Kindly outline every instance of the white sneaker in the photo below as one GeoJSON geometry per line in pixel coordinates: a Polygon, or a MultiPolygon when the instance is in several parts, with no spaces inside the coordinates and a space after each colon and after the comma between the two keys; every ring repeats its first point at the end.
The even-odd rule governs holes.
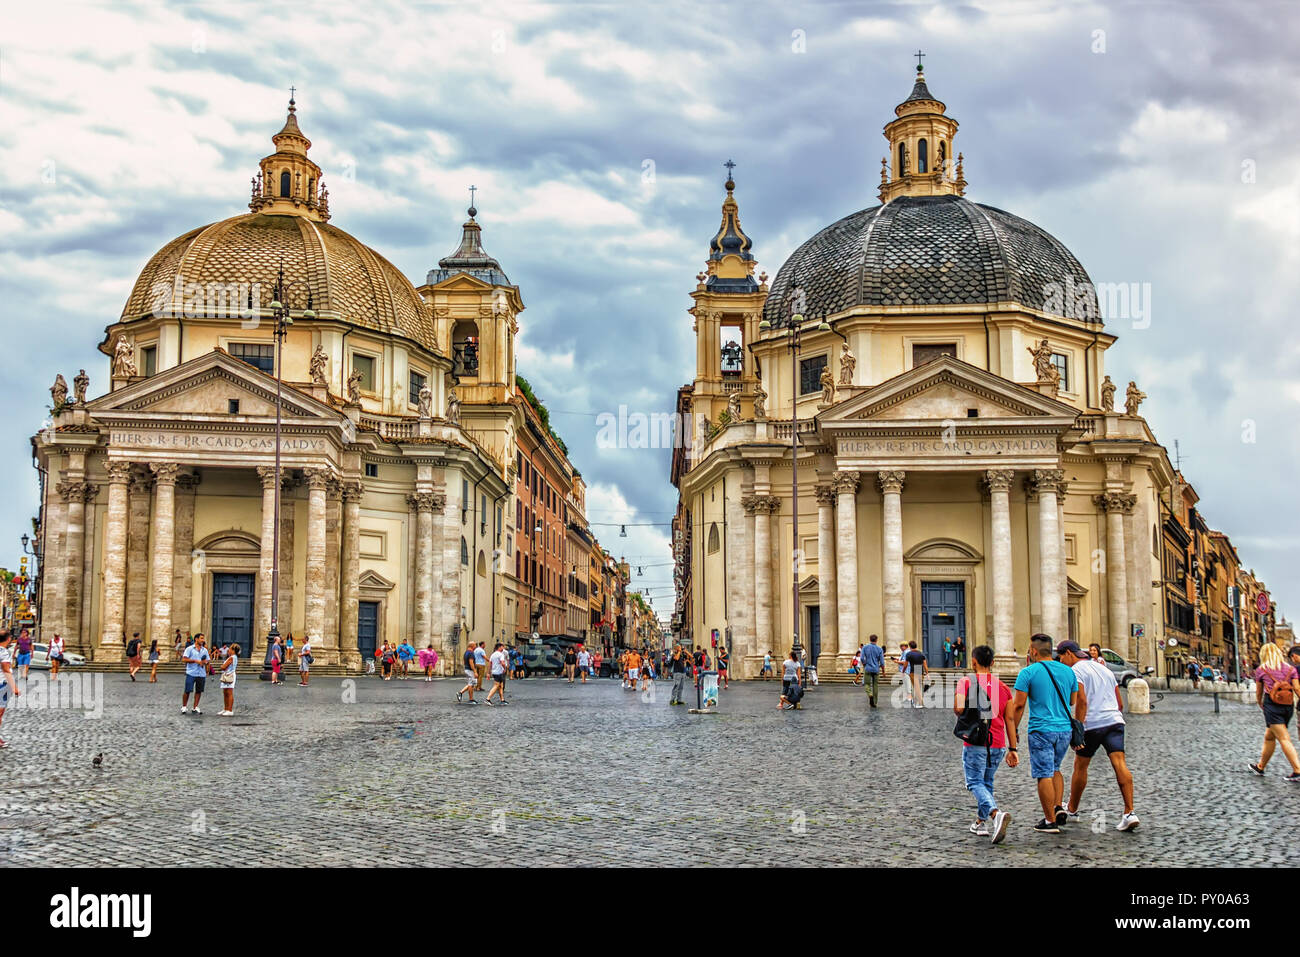
{"type": "Polygon", "coordinates": [[[222,710],[224,711],[218,712],[218,716],[233,716],[233,711],[222,710]]]}
{"type": "Polygon", "coordinates": [[[1001,843],[1005,837],[1008,826],[1011,821],[1011,815],[1007,812],[998,810],[993,816],[991,822],[991,843],[996,844],[1001,843]]]}
{"type": "Polygon", "coordinates": [[[1123,832],[1131,831],[1135,829],[1139,826],[1140,822],[1136,814],[1132,812],[1124,813],[1117,825],[1117,830],[1123,832]]]}
{"type": "Polygon", "coordinates": [[[1068,822],[1074,822],[1078,820],[1079,816],[1079,811],[1070,811],[1067,805],[1064,809],[1068,822]]]}
{"type": "Polygon", "coordinates": [[[990,836],[988,824],[985,820],[977,820],[970,825],[969,829],[971,833],[977,836],[990,836]]]}
{"type": "Polygon", "coordinates": [[[188,711],[188,707],[183,705],[180,710],[182,714],[186,714],[188,711]]]}
{"type": "Polygon", "coordinates": [[[192,709],[192,713],[197,715],[201,715],[202,713],[200,709],[197,706],[192,709]]]}

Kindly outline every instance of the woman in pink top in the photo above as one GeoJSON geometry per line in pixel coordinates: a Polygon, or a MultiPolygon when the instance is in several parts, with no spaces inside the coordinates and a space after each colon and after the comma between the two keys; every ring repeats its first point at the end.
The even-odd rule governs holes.
{"type": "Polygon", "coordinates": [[[1278,743],[1291,766],[1293,772],[1285,778],[1288,782],[1300,783],[1300,761],[1289,735],[1288,726],[1294,711],[1295,702],[1300,695],[1300,678],[1295,667],[1286,662],[1279,647],[1271,641],[1262,645],[1260,652],[1261,664],[1255,673],[1257,703],[1263,711],[1266,727],[1262,753],[1258,763],[1250,765],[1251,770],[1262,777],[1278,743]]]}

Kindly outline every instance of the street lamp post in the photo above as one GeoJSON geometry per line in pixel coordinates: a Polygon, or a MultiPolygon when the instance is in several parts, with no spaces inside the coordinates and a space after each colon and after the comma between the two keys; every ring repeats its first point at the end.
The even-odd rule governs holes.
{"type": "MultiPolygon", "coordinates": [[[[792,609],[793,639],[792,648],[798,661],[802,662],[805,681],[809,663],[805,662],[800,639],[801,609],[799,595],[799,571],[800,559],[799,536],[798,472],[799,422],[797,408],[799,393],[799,359],[805,322],[803,313],[806,303],[804,292],[796,280],[791,288],[790,305],[791,315],[786,336],[786,347],[791,357],[791,399],[792,501],[792,609]]],[[[815,332],[830,332],[832,327],[823,319],[815,328],[815,332]]],[[[771,321],[764,319],[759,326],[761,332],[772,331],[771,321]]]]}
{"type": "MultiPolygon", "coordinates": [[[[293,321],[285,296],[286,285],[296,284],[301,281],[285,282],[282,264],[279,269],[270,307],[273,323],[273,335],[275,339],[276,416],[275,429],[274,464],[273,552],[270,595],[271,609],[263,676],[266,681],[270,678],[272,649],[279,637],[278,624],[278,599],[281,505],[281,442],[282,420],[282,346],[293,321]]],[[[307,288],[307,304],[300,317],[309,321],[316,318],[310,287],[303,283],[307,288]]]]}

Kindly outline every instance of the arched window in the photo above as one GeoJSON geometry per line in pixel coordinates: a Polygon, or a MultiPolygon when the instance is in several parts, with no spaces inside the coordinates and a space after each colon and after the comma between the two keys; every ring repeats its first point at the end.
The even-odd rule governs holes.
{"type": "Polygon", "coordinates": [[[927,139],[923,138],[918,141],[918,173],[924,173],[928,172],[928,144],[927,139]]]}
{"type": "Polygon", "coordinates": [[[467,566],[469,565],[469,553],[466,540],[463,536],[461,539],[461,564],[467,566]]]}
{"type": "Polygon", "coordinates": [[[907,171],[906,166],[907,161],[906,152],[906,143],[900,142],[898,146],[898,151],[897,174],[900,176],[905,175],[907,171]]]}
{"type": "Polygon", "coordinates": [[[486,577],[487,573],[487,566],[484,551],[481,550],[478,556],[477,563],[477,573],[479,577],[486,577]]]}
{"type": "Polygon", "coordinates": [[[711,524],[708,539],[708,552],[711,554],[719,550],[720,544],[720,538],[718,526],[716,522],[711,524]]]}
{"type": "Polygon", "coordinates": [[[938,147],[938,163],[937,168],[941,173],[945,171],[946,167],[946,141],[940,140],[938,147]]]}
{"type": "Polygon", "coordinates": [[[281,197],[289,197],[291,194],[291,175],[288,170],[281,172],[280,181],[280,189],[279,193],[281,197]]]}

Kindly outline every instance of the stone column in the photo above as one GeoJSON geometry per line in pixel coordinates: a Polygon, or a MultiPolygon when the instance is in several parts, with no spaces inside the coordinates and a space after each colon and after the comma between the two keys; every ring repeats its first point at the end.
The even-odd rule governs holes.
{"type": "Polygon", "coordinates": [[[817,485],[814,490],[818,506],[818,597],[820,612],[822,643],[822,654],[817,663],[819,673],[841,673],[851,661],[851,653],[857,649],[845,649],[852,642],[839,633],[836,582],[835,557],[835,536],[836,532],[834,511],[835,489],[828,485],[817,485]]]}
{"type": "Polygon", "coordinates": [[[275,514],[277,471],[274,466],[258,466],[256,470],[262,486],[261,531],[258,577],[258,632],[260,636],[268,635],[271,626],[272,610],[273,578],[275,567],[275,514]]]}
{"type": "Polygon", "coordinates": [[[882,496],[882,587],[885,648],[894,648],[907,640],[905,630],[903,543],[901,509],[901,493],[905,479],[905,472],[900,470],[889,470],[877,472],[877,480],[882,496]]]}
{"type": "Polygon", "coordinates": [[[293,630],[294,580],[296,561],[295,536],[296,530],[296,499],[289,499],[291,492],[301,483],[295,478],[282,473],[281,481],[279,578],[277,586],[278,623],[281,634],[287,634],[293,630]]]}
{"type": "Polygon", "coordinates": [[[98,565],[95,544],[97,540],[96,513],[93,503],[99,492],[99,487],[92,483],[86,483],[84,489],[84,539],[80,570],[80,579],[82,583],[80,632],[88,658],[96,642],[92,627],[95,616],[96,591],[95,586],[98,576],[98,565]]]}
{"type": "MultiPolygon", "coordinates": [[[[756,557],[755,538],[756,521],[752,504],[752,495],[740,497],[740,504],[743,515],[744,533],[743,546],[737,560],[746,589],[746,598],[741,612],[750,659],[747,670],[741,673],[745,677],[756,677],[761,669],[761,658],[769,649],[759,645],[756,628],[756,603],[749,591],[753,584],[756,557]]],[[[692,607],[700,607],[698,600],[692,607]]],[[[692,588],[697,584],[693,578],[692,588]]]]}
{"type": "Polygon", "coordinates": [[[150,475],[145,471],[132,474],[130,487],[127,541],[127,580],[126,611],[124,630],[128,635],[138,631],[143,635],[147,633],[149,622],[148,597],[148,585],[150,564],[148,548],[150,532],[151,490],[153,482],[150,475]]]}
{"type": "MultiPolygon", "coordinates": [[[[193,576],[195,571],[205,571],[204,563],[195,563],[198,557],[194,553],[194,534],[196,507],[196,490],[200,478],[193,474],[182,474],[177,477],[175,532],[173,575],[172,632],[191,628],[192,614],[193,576]]],[[[170,643],[159,647],[162,661],[170,660],[173,654],[170,643]]]]}
{"type": "Polygon", "coordinates": [[[771,604],[771,527],[769,497],[755,495],[744,503],[746,511],[754,516],[754,593],[755,637],[758,647],[758,654],[763,654],[771,650],[778,659],[780,650],[774,648],[773,643],[771,604]]]}
{"type": "Polygon", "coordinates": [[[416,542],[416,556],[414,580],[414,621],[415,643],[418,649],[424,649],[432,640],[433,618],[433,594],[435,586],[433,571],[434,539],[433,530],[435,512],[441,509],[441,496],[431,491],[423,491],[407,496],[408,503],[416,510],[415,538],[416,542]]]}
{"type": "Polygon", "coordinates": [[[1133,509],[1136,499],[1134,495],[1117,492],[1108,492],[1095,496],[1094,501],[1106,514],[1107,538],[1105,560],[1107,575],[1108,620],[1108,646],[1130,660],[1136,660],[1136,643],[1129,635],[1128,593],[1125,553],[1124,516],[1133,509]]]}
{"type": "Polygon", "coordinates": [[[984,474],[991,500],[992,554],[991,582],[993,614],[993,644],[995,655],[995,671],[1015,671],[1017,663],[1014,635],[1014,594],[1009,493],[1015,472],[1010,469],[989,469],[984,474]]]}
{"type": "Polygon", "coordinates": [[[859,604],[856,495],[860,481],[860,474],[856,471],[836,472],[831,484],[836,495],[835,519],[836,528],[835,558],[837,645],[842,649],[859,641],[859,604]]]}
{"type": "MultiPolygon", "coordinates": [[[[448,473],[443,499],[441,555],[442,565],[440,570],[435,566],[435,586],[441,583],[441,603],[435,599],[434,613],[435,633],[434,644],[441,657],[449,657],[449,638],[452,627],[461,622],[461,577],[460,544],[462,535],[460,478],[454,473],[448,473]]],[[[466,635],[460,634],[458,648],[464,650],[468,639],[466,635]]],[[[545,553],[539,548],[539,570],[545,553]]],[[[543,594],[539,586],[537,594],[540,599],[543,594]]]]}
{"type": "Polygon", "coordinates": [[[65,597],[64,582],[67,574],[66,531],[68,506],[60,490],[65,483],[58,483],[47,487],[45,524],[46,522],[44,565],[41,572],[45,577],[41,597],[42,605],[40,609],[42,638],[46,641],[53,635],[65,636],[65,597]]]}
{"type": "Polygon", "coordinates": [[[326,548],[327,490],[331,476],[329,470],[324,468],[310,468],[303,471],[309,487],[306,560],[305,629],[307,639],[318,647],[323,645],[326,616],[325,602],[327,565],[326,548]]]}
{"type": "Polygon", "coordinates": [[[1069,606],[1068,599],[1068,578],[1066,557],[1065,520],[1065,502],[1069,484],[1063,480],[1056,483],[1058,518],[1058,545],[1060,574],[1059,581],[1061,628],[1063,638],[1068,637],[1069,622],[1068,615],[1069,606]]]}
{"type": "Polygon", "coordinates": [[[150,467],[155,479],[155,501],[149,599],[150,621],[147,636],[150,641],[157,641],[160,648],[169,645],[171,638],[175,537],[175,484],[179,466],[174,463],[153,463],[150,467]]]}
{"type": "Polygon", "coordinates": [[[1063,565],[1057,496],[1057,485],[1063,480],[1063,471],[1059,469],[1034,470],[1030,482],[1038,497],[1040,571],[1039,571],[1041,622],[1042,632],[1051,636],[1058,642],[1066,638],[1065,615],[1061,600],[1063,565]]]}
{"type": "Polygon", "coordinates": [[[727,626],[732,630],[728,648],[732,658],[732,667],[738,677],[742,677],[745,658],[754,655],[743,609],[750,603],[750,578],[747,565],[743,561],[746,546],[745,539],[745,518],[741,499],[733,495],[727,497],[725,530],[727,607],[727,626]]]}
{"type": "Polygon", "coordinates": [[[85,637],[81,628],[81,602],[83,589],[85,510],[86,496],[94,491],[94,486],[81,482],[60,483],[57,490],[64,504],[64,526],[63,545],[64,567],[62,575],[63,589],[63,611],[60,633],[69,651],[84,652],[83,642],[85,637]]]}
{"type": "Polygon", "coordinates": [[[342,552],[341,591],[340,601],[341,611],[340,646],[341,653],[349,663],[360,663],[357,647],[358,637],[360,504],[365,489],[360,481],[343,483],[342,490],[344,533],[342,552]]]}
{"type": "Polygon", "coordinates": [[[104,589],[102,622],[103,632],[95,656],[96,660],[112,660],[121,654],[122,638],[125,627],[125,614],[129,503],[128,485],[131,480],[131,464],[124,461],[108,461],[107,468],[110,483],[103,545],[104,567],[103,573],[104,589]]]}
{"type": "Polygon", "coordinates": [[[338,648],[341,633],[339,620],[341,595],[340,586],[340,571],[342,520],[341,482],[332,475],[326,491],[326,587],[324,647],[338,648]]]}

